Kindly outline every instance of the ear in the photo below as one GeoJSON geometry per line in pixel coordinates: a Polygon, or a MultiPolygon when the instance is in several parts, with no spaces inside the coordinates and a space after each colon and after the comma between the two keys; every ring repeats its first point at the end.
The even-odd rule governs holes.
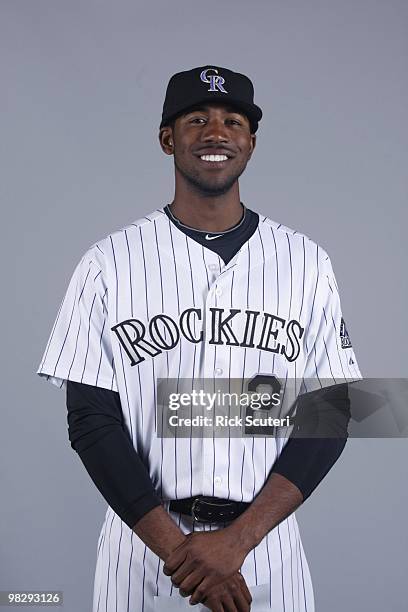
{"type": "Polygon", "coordinates": [[[248,161],[250,159],[252,155],[256,145],[256,134],[251,134],[250,139],[251,137],[250,148],[250,152],[248,157],[248,161]]]}
{"type": "Polygon", "coordinates": [[[174,152],[174,140],[173,131],[170,126],[164,126],[159,131],[159,139],[160,145],[164,153],[171,156],[174,152]]]}

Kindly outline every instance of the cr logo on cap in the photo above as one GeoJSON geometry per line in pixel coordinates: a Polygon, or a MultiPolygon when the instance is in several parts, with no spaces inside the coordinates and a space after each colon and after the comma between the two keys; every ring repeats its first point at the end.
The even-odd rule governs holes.
{"type": "Polygon", "coordinates": [[[201,72],[200,77],[201,81],[205,83],[210,83],[210,88],[207,90],[213,92],[218,90],[224,93],[229,93],[224,89],[223,84],[225,83],[225,79],[222,76],[218,75],[218,70],[215,68],[209,68],[201,72]],[[207,76],[207,72],[212,69],[217,74],[214,74],[207,76]]]}

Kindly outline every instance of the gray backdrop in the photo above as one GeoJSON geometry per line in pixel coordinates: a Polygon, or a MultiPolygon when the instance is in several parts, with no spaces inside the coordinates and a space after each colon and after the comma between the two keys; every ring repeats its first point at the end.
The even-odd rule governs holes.
{"type": "MultiPolygon", "coordinates": [[[[96,240],[173,199],[173,163],[158,147],[158,127],[166,84],[172,73],[210,62],[249,74],[255,83],[256,101],[264,109],[255,154],[241,180],[241,198],[248,206],[307,234],[329,251],[338,281],[345,315],[363,376],[407,376],[406,275],[407,135],[407,41],[408,5],[406,1],[255,1],[160,2],[0,0],[1,131],[2,271],[3,410],[0,453],[1,485],[1,589],[63,589],[68,612],[90,610],[97,541],[106,506],[68,442],[64,393],[34,375],[69,279],[80,256],[96,240]]],[[[406,610],[407,555],[406,518],[407,445],[405,440],[350,440],[339,462],[314,494],[297,513],[314,582],[318,612],[406,610]]]]}

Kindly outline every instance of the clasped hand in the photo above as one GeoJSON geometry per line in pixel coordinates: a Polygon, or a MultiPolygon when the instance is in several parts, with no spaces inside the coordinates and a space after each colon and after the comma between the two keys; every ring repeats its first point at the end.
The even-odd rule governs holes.
{"type": "Polygon", "coordinates": [[[190,596],[189,604],[203,603],[212,610],[223,610],[222,604],[228,610],[243,612],[249,610],[252,599],[244,579],[239,571],[247,553],[239,547],[235,538],[225,529],[209,532],[196,532],[188,534],[185,539],[168,557],[163,568],[163,572],[170,577],[174,585],[180,589],[180,594],[185,597],[190,596]]]}

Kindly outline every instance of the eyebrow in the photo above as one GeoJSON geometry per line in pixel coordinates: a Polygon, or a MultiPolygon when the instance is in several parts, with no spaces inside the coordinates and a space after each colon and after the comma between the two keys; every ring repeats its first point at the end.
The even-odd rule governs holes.
{"type": "MultiPolygon", "coordinates": [[[[190,107],[184,114],[183,112],[183,116],[185,116],[191,113],[199,111],[204,111],[205,113],[209,107],[201,104],[190,107]]],[[[227,112],[238,114],[244,116],[246,115],[239,109],[235,107],[227,105],[223,105],[223,106],[227,112]]]]}

